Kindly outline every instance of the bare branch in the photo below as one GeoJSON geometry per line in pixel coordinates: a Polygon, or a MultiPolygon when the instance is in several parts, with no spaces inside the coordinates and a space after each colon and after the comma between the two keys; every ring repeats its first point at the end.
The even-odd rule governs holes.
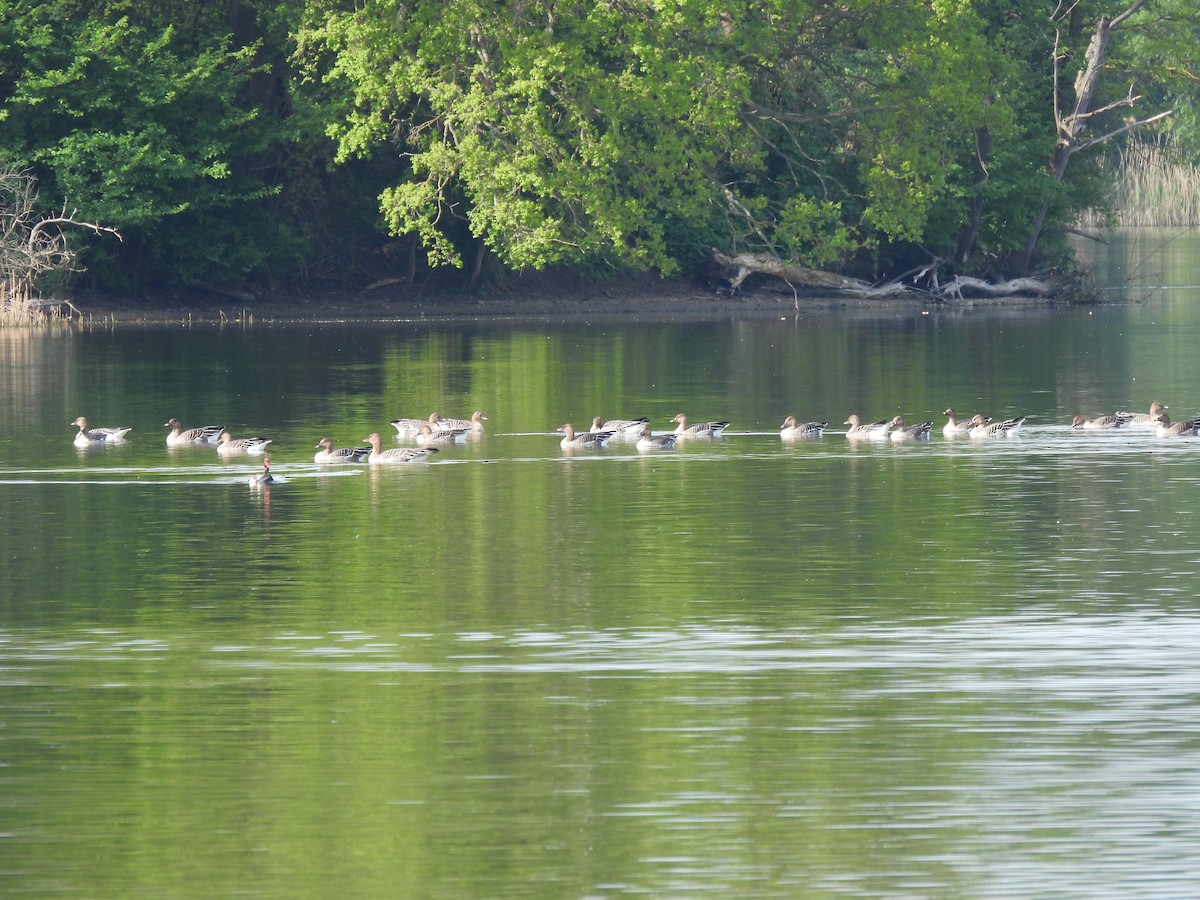
{"type": "Polygon", "coordinates": [[[1121,134],[1149,125],[1154,124],[1171,116],[1175,110],[1168,110],[1142,120],[1129,120],[1120,128],[1090,140],[1076,148],[1077,152],[1105,142],[1121,134]]]}
{"type": "Polygon", "coordinates": [[[40,281],[51,273],[79,271],[77,256],[68,246],[64,228],[81,227],[99,235],[110,234],[122,239],[116,229],[80,219],[77,209],[69,209],[65,203],[58,215],[39,215],[37,208],[37,180],[29,170],[0,169],[0,304],[30,303],[40,281]]]}
{"type": "Polygon", "coordinates": [[[124,241],[117,229],[77,219],[77,209],[67,214],[64,206],[64,212],[60,215],[39,220],[35,226],[31,229],[28,241],[28,247],[32,250],[46,228],[52,226],[70,225],[84,228],[98,235],[106,233],[111,234],[124,241]]]}
{"type": "Polygon", "coordinates": [[[1084,121],[1121,107],[1132,107],[1138,101],[1142,99],[1142,95],[1134,96],[1132,85],[1131,85],[1127,96],[1100,108],[1082,113],[1074,118],[1078,121],[1084,121]]]}
{"type": "Polygon", "coordinates": [[[1111,25],[1115,27],[1123,22],[1147,5],[1150,0],[1135,0],[1131,5],[1111,20],[1111,25]]]}

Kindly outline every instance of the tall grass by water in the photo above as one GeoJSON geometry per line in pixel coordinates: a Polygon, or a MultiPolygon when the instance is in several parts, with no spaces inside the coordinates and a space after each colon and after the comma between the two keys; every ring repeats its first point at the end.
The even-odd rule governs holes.
{"type": "Polygon", "coordinates": [[[0,282],[0,327],[31,327],[66,323],[70,320],[63,313],[63,305],[70,307],[69,301],[45,302],[36,296],[26,281],[18,279],[0,282]]]}
{"type": "Polygon", "coordinates": [[[1200,224],[1200,168],[1184,160],[1178,152],[1158,144],[1130,143],[1117,156],[1109,158],[1105,165],[1109,167],[1113,185],[1110,199],[1111,213],[1107,216],[1098,211],[1090,211],[1080,218],[1080,226],[1087,228],[1118,227],[1188,227],[1200,224]]]}

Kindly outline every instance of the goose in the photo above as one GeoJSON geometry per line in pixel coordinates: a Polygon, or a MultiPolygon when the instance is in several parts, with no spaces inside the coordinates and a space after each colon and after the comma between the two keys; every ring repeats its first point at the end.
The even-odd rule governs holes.
{"type": "Polygon", "coordinates": [[[1156,428],[1158,427],[1157,417],[1170,407],[1158,401],[1153,401],[1150,407],[1150,412],[1147,414],[1136,414],[1127,412],[1119,411],[1115,413],[1116,416],[1126,418],[1128,424],[1156,428]]]}
{"type": "Polygon", "coordinates": [[[680,439],[687,438],[714,438],[721,437],[723,432],[729,425],[729,421],[712,421],[688,425],[686,414],[680,413],[673,417],[670,421],[678,424],[675,433],[680,439]]]}
{"type": "Polygon", "coordinates": [[[261,486],[276,483],[277,479],[271,474],[269,458],[264,458],[262,472],[257,473],[249,477],[248,482],[251,486],[261,486]]]}
{"type": "Polygon", "coordinates": [[[76,447],[94,447],[123,442],[126,434],[133,429],[129,427],[98,427],[89,429],[86,419],[82,415],[69,424],[80,428],[73,442],[76,447]]]}
{"type": "Polygon", "coordinates": [[[815,421],[799,423],[794,416],[788,416],[781,425],[780,432],[780,438],[784,440],[801,439],[821,437],[828,423],[815,421]]]}
{"type": "Polygon", "coordinates": [[[1090,430],[1119,428],[1126,424],[1132,416],[1126,413],[1117,413],[1113,415],[1106,415],[1095,418],[1080,415],[1076,415],[1073,419],[1071,427],[1077,430],[1090,430]]]}
{"type": "Polygon", "coordinates": [[[389,423],[396,429],[398,437],[403,438],[413,436],[420,432],[421,425],[426,425],[436,429],[441,418],[439,414],[434,411],[427,419],[403,418],[393,420],[389,423]]]}
{"type": "Polygon", "coordinates": [[[181,447],[205,444],[215,444],[224,430],[224,425],[213,425],[197,427],[183,430],[179,418],[172,417],[163,426],[172,429],[166,438],[167,447],[181,447]]]}
{"type": "Polygon", "coordinates": [[[372,433],[364,440],[372,447],[366,461],[372,464],[394,464],[426,462],[431,454],[439,452],[437,448],[432,447],[418,448],[394,448],[381,451],[381,439],[378,433],[372,433]]]}
{"type": "Polygon", "coordinates": [[[980,415],[976,415],[972,420],[973,426],[969,433],[970,436],[976,438],[1008,436],[1017,432],[1025,420],[1024,416],[1012,418],[999,422],[990,422],[980,415]]]}
{"type": "Polygon", "coordinates": [[[636,447],[639,451],[664,450],[670,450],[675,449],[678,436],[673,432],[657,435],[653,435],[649,424],[644,424],[639,432],[636,447]]]}
{"type": "Polygon", "coordinates": [[[566,423],[555,430],[564,433],[564,437],[560,440],[560,446],[564,449],[574,449],[578,448],[599,449],[604,448],[612,435],[610,432],[575,432],[571,423],[566,423]]]}
{"type": "Polygon", "coordinates": [[[1171,423],[1169,416],[1165,413],[1160,413],[1156,419],[1157,433],[1159,437],[1189,436],[1200,434],[1200,418],[1193,418],[1174,423],[1171,423]]]}
{"type": "Polygon", "coordinates": [[[426,446],[437,444],[450,444],[463,441],[470,430],[466,428],[446,429],[435,429],[427,423],[422,423],[416,435],[416,441],[419,445],[426,446]]]}
{"type": "Polygon", "coordinates": [[[649,423],[649,417],[642,417],[635,419],[617,419],[604,421],[600,416],[595,416],[590,429],[591,433],[609,432],[616,435],[637,437],[641,434],[643,427],[649,423]]]}
{"type": "Polygon", "coordinates": [[[223,455],[254,454],[265,452],[266,448],[272,441],[258,436],[240,439],[235,439],[227,432],[222,432],[217,447],[218,454],[223,455]]]}
{"type": "Polygon", "coordinates": [[[487,417],[480,411],[475,410],[470,419],[461,419],[455,418],[445,419],[437,415],[436,426],[443,430],[465,430],[471,436],[481,435],[485,432],[481,421],[486,421],[487,417]]]}
{"type": "Polygon", "coordinates": [[[952,408],[948,408],[942,414],[948,417],[947,423],[943,427],[943,434],[948,437],[968,434],[974,426],[975,418],[982,419],[984,423],[991,423],[991,417],[977,416],[971,419],[965,420],[958,420],[956,411],[952,408]]]}
{"type": "Polygon", "coordinates": [[[844,424],[850,426],[846,433],[846,437],[853,440],[864,439],[872,439],[881,440],[886,438],[891,427],[891,420],[881,420],[871,423],[863,424],[858,414],[851,414],[844,424]]]}
{"type": "Polygon", "coordinates": [[[921,440],[928,439],[933,425],[932,420],[912,425],[906,425],[902,415],[896,415],[889,424],[892,429],[890,436],[891,441],[921,440]]]}
{"type": "Polygon", "coordinates": [[[371,451],[371,447],[358,447],[334,448],[331,439],[323,438],[316,446],[317,452],[314,457],[314,462],[319,464],[328,463],[353,463],[364,462],[371,451]]]}

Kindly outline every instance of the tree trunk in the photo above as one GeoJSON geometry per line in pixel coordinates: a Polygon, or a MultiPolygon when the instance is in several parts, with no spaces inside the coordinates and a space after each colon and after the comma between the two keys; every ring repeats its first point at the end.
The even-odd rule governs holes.
{"type": "Polygon", "coordinates": [[[987,166],[990,157],[991,141],[990,130],[986,127],[978,130],[976,137],[977,146],[975,159],[976,173],[974,181],[975,193],[970,202],[967,224],[961,235],[955,258],[959,264],[966,263],[974,251],[976,238],[982,217],[983,205],[982,189],[989,177],[987,166]]]}
{"type": "MultiPolygon", "coordinates": [[[[1073,154],[1124,132],[1165,118],[1171,112],[1161,113],[1141,121],[1127,121],[1125,125],[1104,136],[1088,140],[1084,137],[1092,118],[1101,113],[1120,106],[1132,106],[1137,99],[1131,89],[1126,98],[1094,111],[1092,106],[1107,59],[1112,30],[1148,4],[1151,0],[1133,0],[1122,12],[1113,17],[1100,16],[1084,56],[1084,63],[1074,81],[1074,104],[1070,113],[1062,115],[1055,97],[1055,121],[1058,136],[1049,166],[1050,174],[1055,181],[1061,181],[1073,154]]],[[[1035,217],[1025,244],[1020,265],[1023,273],[1029,273],[1050,206],[1046,200],[1035,217]]],[[[1070,29],[1072,34],[1082,33],[1076,6],[1071,12],[1070,29]]],[[[1061,58],[1056,39],[1054,62],[1056,86],[1061,58]]]]}
{"type": "Polygon", "coordinates": [[[480,278],[484,259],[486,251],[486,243],[481,239],[479,239],[467,290],[472,293],[478,285],[480,278]]]}

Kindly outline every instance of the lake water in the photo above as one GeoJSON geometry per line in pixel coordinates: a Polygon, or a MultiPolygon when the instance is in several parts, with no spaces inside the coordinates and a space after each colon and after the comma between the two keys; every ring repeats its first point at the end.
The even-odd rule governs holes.
{"type": "Polygon", "coordinates": [[[776,317],[694,324],[428,325],[0,331],[0,895],[84,897],[1091,897],[1191,898],[1200,895],[1200,505],[1200,438],[1158,438],[1150,431],[1072,432],[1070,418],[1167,403],[1174,419],[1200,414],[1200,241],[1146,237],[1102,249],[1104,278],[1134,295],[1135,303],[998,312],[915,307],[902,313],[793,314],[789,296],[776,317]],[[345,447],[377,431],[397,447],[391,418],[470,414],[486,412],[487,435],[418,467],[315,466],[313,445],[324,435],[345,447]],[[725,439],[651,455],[614,442],[607,451],[563,453],[553,430],[566,421],[646,415],[661,432],[675,413],[733,422],[725,439]],[[167,450],[167,417],[270,437],[275,486],[248,487],[260,457],[222,460],[210,449],[167,450]],[[914,444],[847,442],[842,424],[849,414],[935,421],[933,440],[914,444]],[[1010,440],[947,440],[940,432],[943,408],[1029,420],[1010,440]],[[123,446],[77,451],[69,421],[134,427],[123,446]],[[785,415],[830,421],[824,438],[784,445],[777,430],[785,415]]]}

